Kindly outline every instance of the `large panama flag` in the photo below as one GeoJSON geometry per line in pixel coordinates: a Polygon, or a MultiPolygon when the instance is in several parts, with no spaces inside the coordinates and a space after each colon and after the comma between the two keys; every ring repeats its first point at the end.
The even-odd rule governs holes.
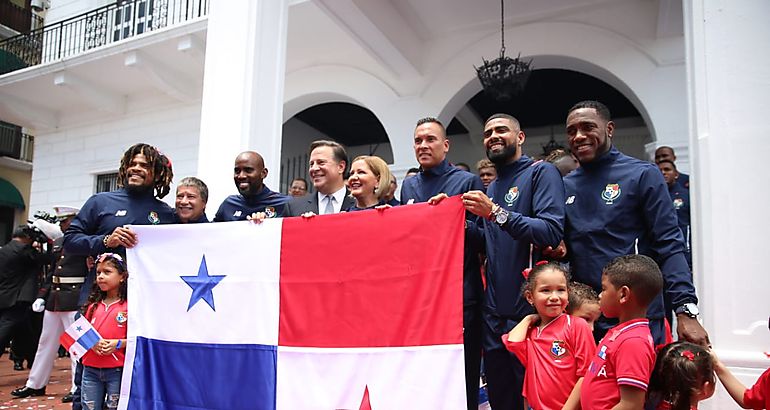
{"type": "Polygon", "coordinates": [[[245,222],[133,227],[140,243],[128,252],[129,284],[129,340],[120,401],[121,409],[465,409],[462,327],[462,269],[465,212],[458,198],[451,198],[434,207],[424,204],[317,217],[267,220],[261,225],[245,222]]]}

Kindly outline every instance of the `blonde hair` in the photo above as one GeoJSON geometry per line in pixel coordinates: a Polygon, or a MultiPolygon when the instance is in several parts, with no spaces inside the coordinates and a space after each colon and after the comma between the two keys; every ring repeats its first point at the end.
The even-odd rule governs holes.
{"type": "Polygon", "coordinates": [[[390,181],[393,176],[386,162],[379,157],[375,156],[359,156],[353,159],[352,164],[359,160],[364,161],[378,179],[378,183],[375,189],[375,194],[378,200],[383,200],[387,194],[389,190],[390,181]]]}

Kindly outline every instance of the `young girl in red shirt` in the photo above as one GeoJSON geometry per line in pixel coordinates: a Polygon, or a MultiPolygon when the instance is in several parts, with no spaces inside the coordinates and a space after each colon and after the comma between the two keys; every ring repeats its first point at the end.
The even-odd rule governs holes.
{"type": "Polygon", "coordinates": [[[568,272],[557,263],[540,262],[530,271],[525,274],[527,281],[524,287],[524,297],[538,312],[527,316],[508,334],[503,336],[503,342],[508,350],[514,353],[526,368],[523,393],[529,407],[536,410],[565,409],[579,408],[580,384],[596,348],[590,327],[584,319],[568,315],[565,311],[568,301],[568,272]]]}
{"type": "Polygon", "coordinates": [[[83,410],[101,410],[105,404],[108,409],[117,408],[120,391],[120,386],[124,362],[127,331],[127,281],[128,274],[125,263],[120,255],[112,253],[105,253],[97,257],[96,271],[97,275],[93,290],[83,311],[84,315],[103,338],[81,359],[84,366],[81,388],[82,392],[81,402],[83,410]]]}
{"type": "Polygon", "coordinates": [[[649,385],[648,396],[650,400],[657,403],[656,410],[696,410],[699,401],[707,399],[714,394],[716,377],[713,361],[709,352],[702,347],[688,342],[678,341],[665,346],[659,349],[649,385]]]}

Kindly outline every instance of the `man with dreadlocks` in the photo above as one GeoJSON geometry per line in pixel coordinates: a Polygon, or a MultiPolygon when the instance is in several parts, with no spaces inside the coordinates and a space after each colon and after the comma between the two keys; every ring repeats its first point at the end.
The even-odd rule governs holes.
{"type": "MultiPolygon", "coordinates": [[[[118,174],[118,190],[109,192],[95,194],[88,199],[66,231],[64,237],[64,251],[71,255],[81,255],[94,256],[106,252],[114,252],[125,256],[125,249],[134,247],[137,243],[137,237],[126,225],[138,225],[174,223],[174,211],[170,206],[160,200],[169,193],[173,174],[171,161],[156,148],[147,144],[139,143],[130,147],[122,157],[118,174]]],[[[95,271],[91,269],[81,290],[79,304],[85,303],[95,278],[95,271]]],[[[73,409],[80,409],[79,392],[75,392],[73,409]]],[[[76,383],[79,387],[80,381],[76,373],[76,383]]],[[[79,364],[78,372],[83,371],[79,364]]]]}

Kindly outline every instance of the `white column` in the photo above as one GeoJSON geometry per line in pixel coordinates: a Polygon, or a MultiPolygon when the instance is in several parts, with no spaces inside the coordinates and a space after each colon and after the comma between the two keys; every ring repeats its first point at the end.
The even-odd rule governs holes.
{"type": "MultiPolygon", "coordinates": [[[[766,24],[770,11],[770,2],[762,0],[703,0],[684,3],[691,157],[693,168],[691,191],[693,215],[695,276],[704,322],[717,353],[745,384],[752,385],[761,372],[770,366],[770,360],[762,353],[770,350],[770,334],[768,327],[770,278],[766,263],[769,223],[767,212],[770,196],[766,163],[770,155],[770,140],[767,136],[765,119],[770,111],[770,56],[767,52],[770,27],[766,24]]],[[[716,397],[703,403],[702,409],[737,408],[721,386],[716,397]]]]}
{"type": "Polygon", "coordinates": [[[198,164],[198,176],[206,182],[210,191],[208,208],[211,215],[226,196],[236,192],[233,180],[233,162],[239,151],[256,150],[264,157],[269,174],[264,183],[273,190],[278,190],[280,163],[281,137],[287,32],[288,0],[229,0],[224,1],[211,1],[208,22],[198,164]]]}

